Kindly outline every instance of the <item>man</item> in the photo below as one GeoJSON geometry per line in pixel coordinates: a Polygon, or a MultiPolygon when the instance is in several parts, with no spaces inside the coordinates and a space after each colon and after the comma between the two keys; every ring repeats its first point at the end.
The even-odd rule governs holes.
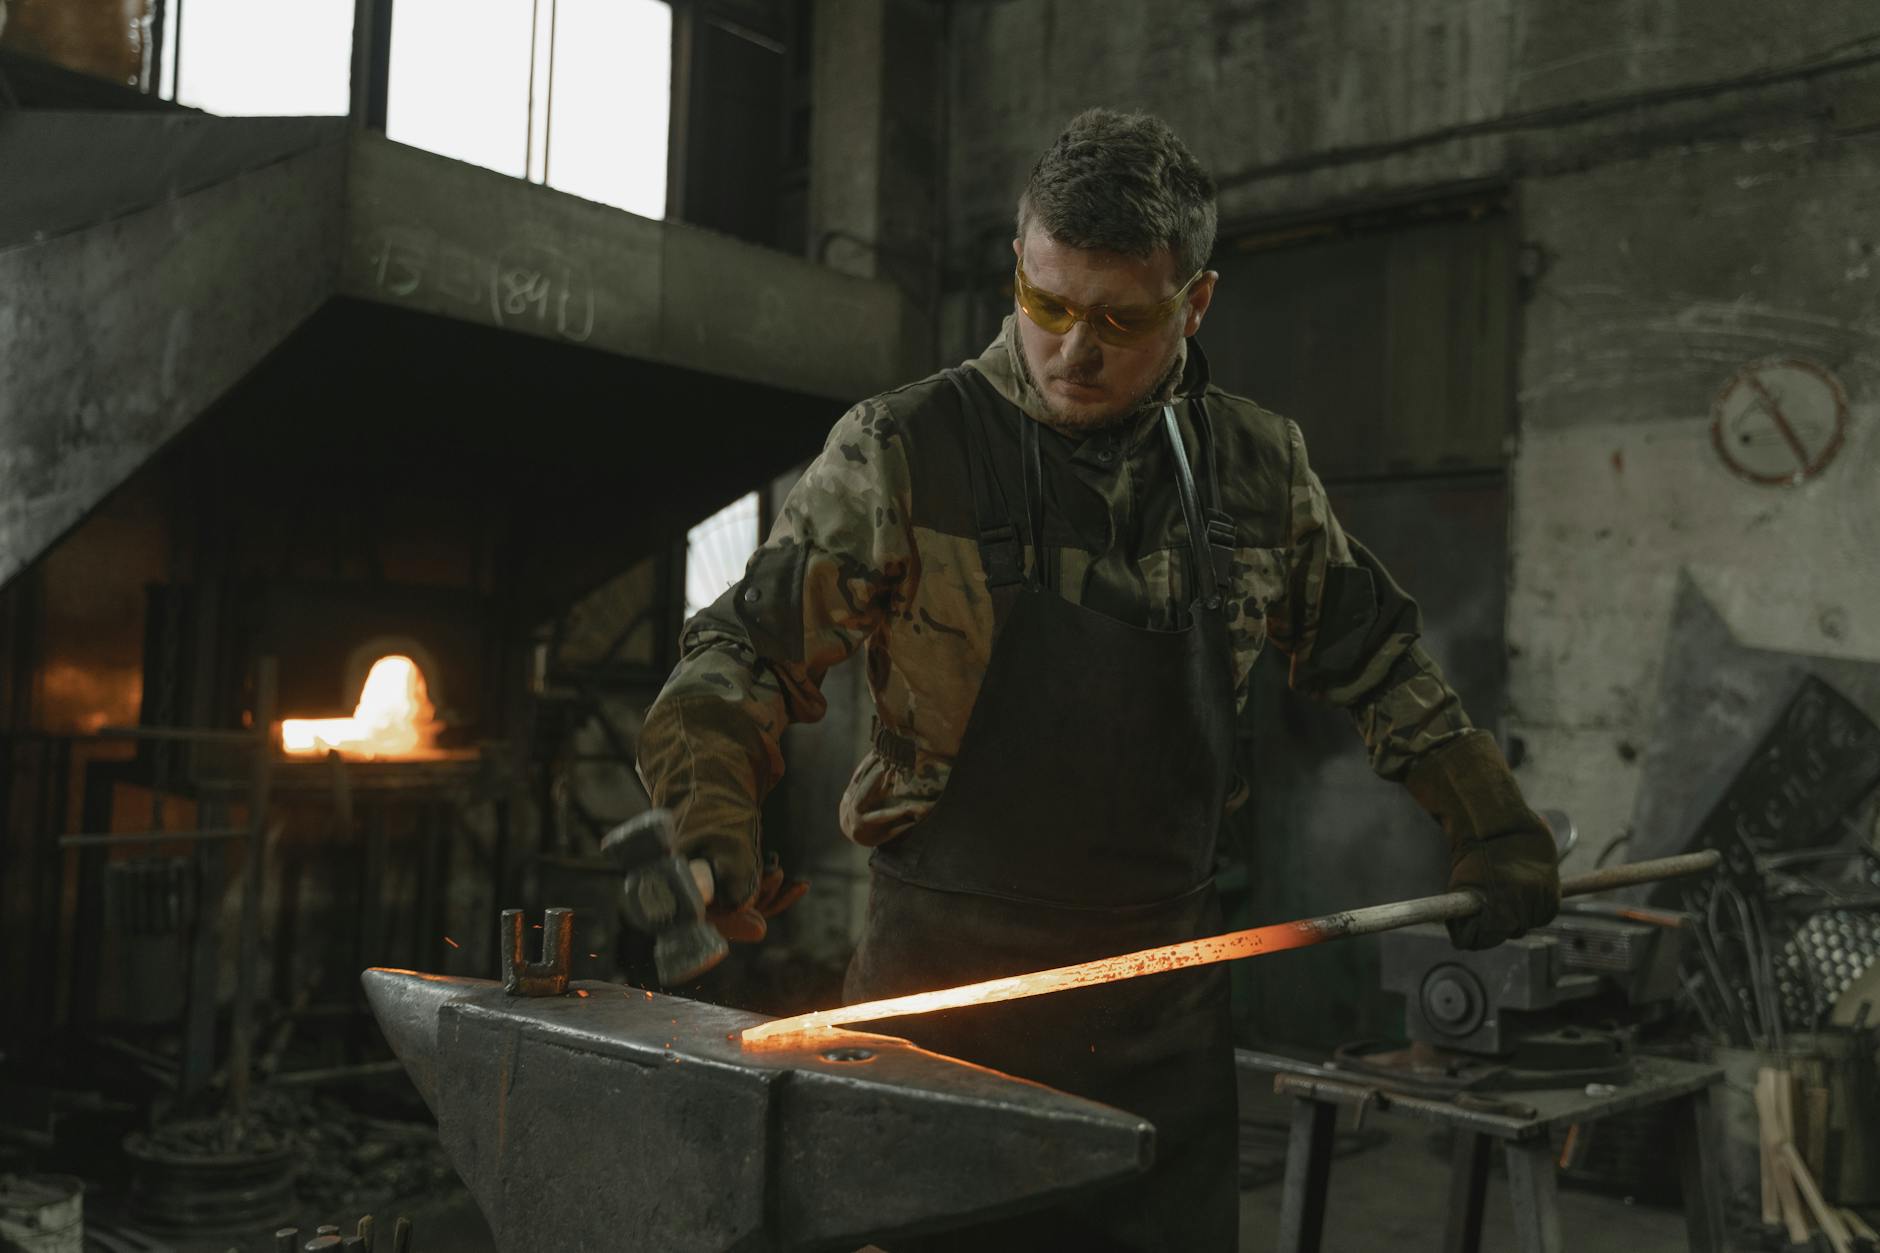
{"type": "MultiPolygon", "coordinates": [[[[722,929],[755,940],[789,895],[776,868],[760,876],[758,809],[784,768],[777,745],[785,724],[823,715],[819,683],[832,665],[863,651],[878,718],[873,749],[858,766],[840,805],[844,833],[874,850],[870,906],[846,988],[852,999],[899,994],[1178,941],[1219,930],[1212,876],[1219,819],[1234,803],[1233,724],[1254,658],[1269,641],[1291,657],[1291,684],[1350,710],[1379,774],[1402,780],[1453,841],[1451,886],[1483,895],[1482,914],[1452,927],[1457,944],[1487,947],[1553,916],[1558,893],[1552,837],[1524,802],[1492,738],[1473,728],[1419,640],[1418,609],[1335,521],[1294,424],[1212,386],[1195,344],[1219,277],[1206,267],[1216,228],[1212,181],[1176,136],[1155,118],[1094,109],[1077,117],[1036,164],[1018,205],[1013,316],[975,361],[862,402],[840,420],[737,586],[687,627],[683,659],[645,721],[640,768],[654,802],[673,810],[685,849],[711,864],[722,929]]],[[[1223,970],[1216,967],[893,1023],[921,1044],[1139,1113],[1156,1123],[1156,1167],[1140,1181],[932,1247],[1231,1250],[1237,1236],[1235,1097],[1223,970]]]]}

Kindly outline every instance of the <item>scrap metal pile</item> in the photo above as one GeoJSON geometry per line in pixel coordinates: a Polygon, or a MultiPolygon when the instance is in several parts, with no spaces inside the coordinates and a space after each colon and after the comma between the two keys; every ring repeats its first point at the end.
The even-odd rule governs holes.
{"type": "MultiPolygon", "coordinates": [[[[1660,890],[1660,901],[1681,905],[1696,943],[1685,983],[1689,999],[1718,1043],[1781,1052],[1788,1033],[1827,1029],[1838,1005],[1880,959],[1880,834],[1870,796],[1880,781],[1880,729],[1859,709],[1821,681],[1809,678],[1696,830],[1689,847],[1716,849],[1724,855],[1724,874],[1660,890]]],[[[1880,1027],[1880,1006],[1860,1026],[1880,1027]]]]}
{"type": "Polygon", "coordinates": [[[1740,1226],[1780,1230],[1798,1244],[1818,1228],[1836,1250],[1856,1248],[1865,1225],[1847,1206],[1880,1204],[1880,1127],[1872,1114],[1880,1099],[1880,816],[1872,796],[1880,780],[1880,729],[1858,706],[1817,678],[1808,676],[1698,827],[1689,845],[1722,852],[1723,874],[1661,890],[1660,902],[1679,906],[1691,939],[1682,990],[1721,1057],[1735,1050],[1753,1076],[1759,1179],[1748,1179],[1733,1200],[1740,1226]]]}

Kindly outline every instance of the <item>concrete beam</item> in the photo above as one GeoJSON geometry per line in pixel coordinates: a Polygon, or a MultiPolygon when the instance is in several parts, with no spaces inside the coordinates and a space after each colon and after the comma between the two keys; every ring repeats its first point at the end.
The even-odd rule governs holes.
{"type": "Polygon", "coordinates": [[[342,119],[229,119],[192,115],[19,113],[0,118],[0,167],[34,173],[0,210],[0,491],[0,585],[14,576],[337,294],[610,354],[846,402],[895,385],[907,377],[907,299],[892,286],[679,224],[658,222],[364,134],[349,137],[342,119]],[[105,154],[100,160],[69,161],[72,151],[105,154]]]}
{"type": "MultiPolygon", "coordinates": [[[[8,581],[259,362],[327,299],[337,270],[346,148],[331,142],[174,198],[166,197],[84,229],[0,250],[0,585],[8,581]]],[[[116,118],[150,124],[153,134],[170,133],[165,117],[116,118]]],[[[42,165],[38,173],[53,183],[58,167],[42,165]]],[[[55,116],[47,129],[63,133],[69,123],[55,116]]],[[[10,127],[45,120],[22,115],[10,127]]]]}
{"type": "Polygon", "coordinates": [[[902,381],[900,338],[904,302],[890,286],[836,273],[797,258],[678,223],[654,221],[365,134],[354,141],[342,292],[355,296],[604,351],[845,400],[856,399],[902,381]]]}

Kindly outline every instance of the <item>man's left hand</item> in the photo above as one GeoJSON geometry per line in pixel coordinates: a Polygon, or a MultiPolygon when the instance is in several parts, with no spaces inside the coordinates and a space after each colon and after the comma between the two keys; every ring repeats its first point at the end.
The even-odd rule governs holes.
{"type": "Polygon", "coordinates": [[[1477,914],[1447,922],[1453,945],[1463,949],[1486,949],[1552,920],[1558,910],[1559,882],[1554,841],[1544,824],[1539,831],[1515,831],[1487,839],[1468,842],[1453,849],[1449,890],[1471,890],[1483,899],[1483,907],[1477,914]]]}
{"type": "Polygon", "coordinates": [[[1559,907],[1558,856],[1551,830],[1526,803],[1496,742],[1485,732],[1473,731],[1435,750],[1412,767],[1404,782],[1420,805],[1440,823],[1451,842],[1450,890],[1470,890],[1483,899],[1479,913],[1447,923],[1453,944],[1462,949],[1486,949],[1552,920],[1559,907]]]}

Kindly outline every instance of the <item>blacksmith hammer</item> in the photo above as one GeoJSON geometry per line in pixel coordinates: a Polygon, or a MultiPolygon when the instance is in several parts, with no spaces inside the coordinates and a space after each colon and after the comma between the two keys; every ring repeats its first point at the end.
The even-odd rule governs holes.
{"type": "Polygon", "coordinates": [[[655,967],[661,985],[671,986],[693,980],[720,962],[728,952],[727,941],[705,917],[712,881],[709,864],[696,859],[689,862],[675,851],[674,827],[669,812],[655,808],[616,827],[602,841],[602,853],[624,873],[624,910],[631,926],[655,936],[655,967]]]}

